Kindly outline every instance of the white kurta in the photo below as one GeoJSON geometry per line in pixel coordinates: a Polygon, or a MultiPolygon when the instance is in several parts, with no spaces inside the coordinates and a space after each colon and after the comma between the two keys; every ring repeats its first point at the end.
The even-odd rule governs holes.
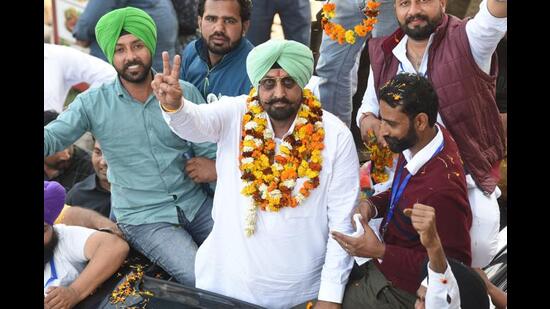
{"type": "Polygon", "coordinates": [[[44,111],[49,110],[54,110],[58,113],[62,113],[65,100],[71,87],[77,84],[84,82],[90,84],[90,88],[98,87],[105,82],[113,80],[117,75],[116,71],[112,65],[100,59],[75,49],[71,47],[51,44],[44,44],[44,111]]]}
{"type": "MultiPolygon", "coordinates": [[[[352,232],[351,214],[358,200],[359,186],[359,168],[356,150],[351,133],[344,123],[330,113],[323,111],[323,122],[326,133],[320,184],[302,204],[295,208],[283,208],[278,213],[258,211],[255,233],[250,238],[245,235],[245,216],[252,199],[240,193],[243,187],[239,162],[242,117],[246,110],[246,96],[234,97],[222,97],[217,103],[196,105],[187,101],[180,111],[173,113],[164,113],[164,117],[174,132],[183,138],[195,142],[209,141],[218,143],[216,166],[218,178],[212,214],[214,222],[213,230],[197,252],[195,270],[197,287],[270,308],[288,308],[314,298],[341,303],[353,260],[329,235],[330,229],[348,233],[352,232]]],[[[298,180],[295,192],[301,187],[302,182],[298,180]]]]}

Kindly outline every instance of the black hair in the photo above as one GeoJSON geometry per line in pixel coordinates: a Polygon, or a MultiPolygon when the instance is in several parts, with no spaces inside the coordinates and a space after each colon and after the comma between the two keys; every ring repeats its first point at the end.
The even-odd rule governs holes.
{"type": "Polygon", "coordinates": [[[439,106],[438,101],[438,97],[432,85],[428,79],[420,75],[408,73],[400,73],[393,78],[380,88],[379,99],[384,101],[393,108],[400,106],[402,112],[406,114],[411,120],[420,113],[427,113],[430,127],[433,127],[437,119],[437,114],[439,106]]]}
{"type": "Polygon", "coordinates": [[[59,114],[56,111],[52,110],[48,110],[44,111],[44,126],[45,126],[57,118],[59,114]]]}
{"type": "Polygon", "coordinates": [[[44,267],[46,266],[49,261],[53,258],[54,251],[58,245],[59,237],[57,232],[53,226],[49,226],[52,230],[52,236],[50,242],[44,246],[44,267]]]}
{"type": "MultiPolygon", "coordinates": [[[[239,4],[240,8],[240,12],[241,22],[244,22],[250,20],[251,12],[251,6],[252,8],[251,0],[236,0],[239,4]]],[[[202,17],[204,13],[205,3],[208,0],[200,0],[198,6],[198,16],[202,17]]],[[[219,0],[210,0],[213,1],[221,1],[219,0]]]]}

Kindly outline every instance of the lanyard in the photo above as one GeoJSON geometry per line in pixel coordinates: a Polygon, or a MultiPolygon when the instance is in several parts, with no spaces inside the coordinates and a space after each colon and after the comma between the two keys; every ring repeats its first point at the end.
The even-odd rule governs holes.
{"type": "MultiPolygon", "coordinates": [[[[410,172],[400,184],[401,174],[405,165],[404,161],[394,179],[392,185],[392,189],[390,203],[390,207],[387,214],[385,223],[383,227],[381,233],[381,238],[383,241],[385,233],[390,222],[394,214],[395,207],[400,199],[403,193],[405,188],[409,181],[412,175],[410,172]]],[[[443,149],[444,143],[443,141],[441,144],[427,162],[437,155],[443,149]]]]}
{"type": "Polygon", "coordinates": [[[50,261],[51,275],[51,276],[48,280],[44,286],[45,289],[51,282],[52,282],[58,278],[57,275],[55,266],[53,256],[52,257],[50,261]]]}

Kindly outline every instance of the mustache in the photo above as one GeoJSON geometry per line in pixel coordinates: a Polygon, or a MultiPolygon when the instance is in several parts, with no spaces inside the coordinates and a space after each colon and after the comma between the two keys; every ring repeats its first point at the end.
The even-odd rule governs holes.
{"type": "Polygon", "coordinates": [[[225,40],[229,40],[229,39],[224,33],[220,32],[214,32],[213,34],[209,36],[209,39],[212,39],[214,37],[221,37],[225,40]]]}
{"type": "Polygon", "coordinates": [[[125,70],[129,68],[129,66],[138,65],[144,66],[143,62],[142,62],[138,60],[133,60],[133,61],[126,63],[123,68],[125,70]]]}
{"type": "Polygon", "coordinates": [[[291,104],[290,100],[285,97],[281,97],[283,98],[274,98],[267,101],[266,104],[271,105],[278,102],[287,104],[291,104]]]}
{"type": "Polygon", "coordinates": [[[419,19],[424,21],[429,22],[429,20],[427,16],[421,14],[417,14],[412,16],[411,16],[406,19],[406,24],[408,24],[414,20],[415,19],[419,19]]]}

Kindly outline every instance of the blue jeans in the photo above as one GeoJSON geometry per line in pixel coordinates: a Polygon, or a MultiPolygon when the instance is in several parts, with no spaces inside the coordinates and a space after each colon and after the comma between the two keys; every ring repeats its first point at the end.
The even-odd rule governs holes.
{"type": "Polygon", "coordinates": [[[139,251],[153,263],[160,266],[180,283],[191,287],[195,287],[195,275],[194,270],[196,253],[198,248],[210,233],[213,226],[213,222],[211,214],[212,208],[212,198],[208,197],[203,203],[192,222],[187,219],[182,210],[177,207],[179,224],[172,224],[163,222],[139,225],[117,224],[132,247],[139,251]]]}
{"type": "MultiPolygon", "coordinates": [[[[319,86],[320,96],[320,100],[324,109],[339,117],[349,128],[351,123],[352,106],[352,99],[356,89],[352,89],[352,81],[357,79],[357,75],[354,66],[365,43],[370,34],[365,37],[356,37],[356,41],[354,45],[346,44],[341,45],[330,39],[324,32],[320,49],[320,55],[316,69],[316,73],[321,79],[319,86]]],[[[365,0],[335,0],[331,2],[336,3],[336,16],[331,21],[340,24],[347,29],[353,29],[353,27],[361,22],[364,17],[365,0]]],[[[394,5],[395,0],[380,0],[378,23],[376,23],[372,32],[372,37],[377,37],[389,35],[399,27],[395,16],[394,5]]]]}
{"type": "Polygon", "coordinates": [[[270,39],[274,15],[278,13],[280,17],[285,39],[297,41],[309,47],[310,42],[311,24],[311,8],[309,0],[252,0],[252,8],[250,26],[246,34],[249,41],[255,46],[265,42],[270,39]]]}

